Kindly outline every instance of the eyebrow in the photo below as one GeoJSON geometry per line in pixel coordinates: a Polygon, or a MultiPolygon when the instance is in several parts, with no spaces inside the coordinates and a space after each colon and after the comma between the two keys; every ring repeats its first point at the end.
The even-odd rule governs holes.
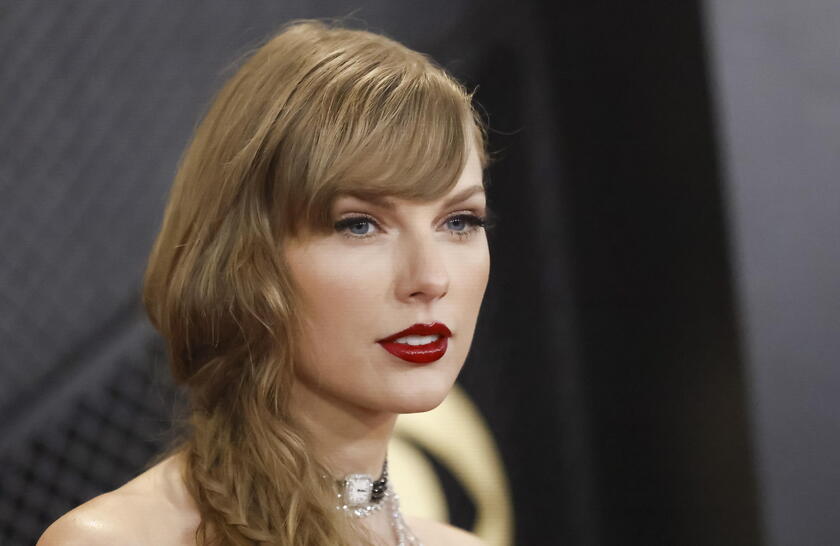
{"type": "MultiPolygon", "coordinates": [[[[391,211],[395,209],[396,205],[393,200],[387,197],[355,191],[347,191],[338,196],[350,196],[373,204],[381,208],[391,211]]],[[[485,192],[483,186],[479,185],[475,185],[464,189],[450,198],[444,203],[443,208],[446,208],[452,205],[465,200],[475,194],[485,192]]]]}

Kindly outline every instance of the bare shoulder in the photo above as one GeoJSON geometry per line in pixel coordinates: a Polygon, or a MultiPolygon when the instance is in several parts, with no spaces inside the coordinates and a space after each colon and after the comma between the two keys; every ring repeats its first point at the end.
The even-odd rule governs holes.
{"type": "Polygon", "coordinates": [[[418,538],[427,546],[487,546],[486,542],[475,534],[449,524],[429,519],[415,517],[408,515],[403,515],[407,524],[418,538]]]}
{"type": "Polygon", "coordinates": [[[62,546],[89,545],[94,546],[110,544],[146,544],[145,538],[132,511],[130,499],[125,499],[117,490],[96,497],[65,514],[48,527],[39,540],[36,546],[62,546]]]}
{"type": "Polygon", "coordinates": [[[116,490],[98,496],[65,514],[48,527],[39,540],[37,546],[113,545],[140,546],[152,545],[169,546],[192,546],[194,542],[194,531],[198,521],[197,512],[186,497],[186,491],[179,479],[179,474],[171,461],[167,459],[116,490]]]}

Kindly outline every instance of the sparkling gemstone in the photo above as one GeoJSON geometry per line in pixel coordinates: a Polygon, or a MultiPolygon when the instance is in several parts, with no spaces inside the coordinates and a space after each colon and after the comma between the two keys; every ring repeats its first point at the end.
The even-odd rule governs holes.
{"type": "Polygon", "coordinates": [[[344,497],[348,505],[352,506],[357,505],[366,504],[370,499],[373,484],[373,480],[370,476],[362,474],[354,474],[346,477],[345,482],[344,497]]]}

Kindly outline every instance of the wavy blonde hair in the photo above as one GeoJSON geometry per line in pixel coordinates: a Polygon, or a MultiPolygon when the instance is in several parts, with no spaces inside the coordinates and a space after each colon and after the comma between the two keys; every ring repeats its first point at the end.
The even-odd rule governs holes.
{"type": "Polygon", "coordinates": [[[165,340],[174,378],[189,393],[188,425],[171,452],[185,456],[184,481],[202,517],[196,532],[197,544],[254,544],[335,545],[371,543],[359,525],[335,510],[335,489],[326,467],[308,448],[305,433],[289,412],[288,396],[294,377],[296,342],[300,328],[296,287],[283,260],[283,241],[303,231],[327,233],[333,229],[329,211],[334,197],[345,191],[427,200],[442,196],[455,185],[473,145],[486,166],[485,129],[472,104],[472,94],[429,58],[381,35],[316,20],[290,22],[246,59],[215,97],[182,157],[145,275],[143,300],[151,321],[165,340]]]}

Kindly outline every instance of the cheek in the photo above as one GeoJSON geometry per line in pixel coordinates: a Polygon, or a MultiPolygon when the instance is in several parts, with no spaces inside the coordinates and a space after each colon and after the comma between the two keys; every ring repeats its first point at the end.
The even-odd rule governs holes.
{"type": "Polygon", "coordinates": [[[451,271],[458,271],[458,282],[462,289],[464,296],[473,304],[480,303],[483,298],[489,280],[490,264],[489,250],[485,241],[483,245],[477,245],[477,248],[471,249],[462,253],[456,265],[451,271]]]}
{"type": "Polygon", "coordinates": [[[365,260],[349,252],[324,248],[321,252],[309,254],[305,262],[299,262],[294,273],[302,289],[304,312],[310,323],[309,327],[317,344],[329,339],[328,346],[343,345],[352,339],[357,345],[360,340],[375,336],[376,312],[381,310],[383,285],[387,284],[386,275],[387,268],[378,260],[369,256],[365,260]]]}

